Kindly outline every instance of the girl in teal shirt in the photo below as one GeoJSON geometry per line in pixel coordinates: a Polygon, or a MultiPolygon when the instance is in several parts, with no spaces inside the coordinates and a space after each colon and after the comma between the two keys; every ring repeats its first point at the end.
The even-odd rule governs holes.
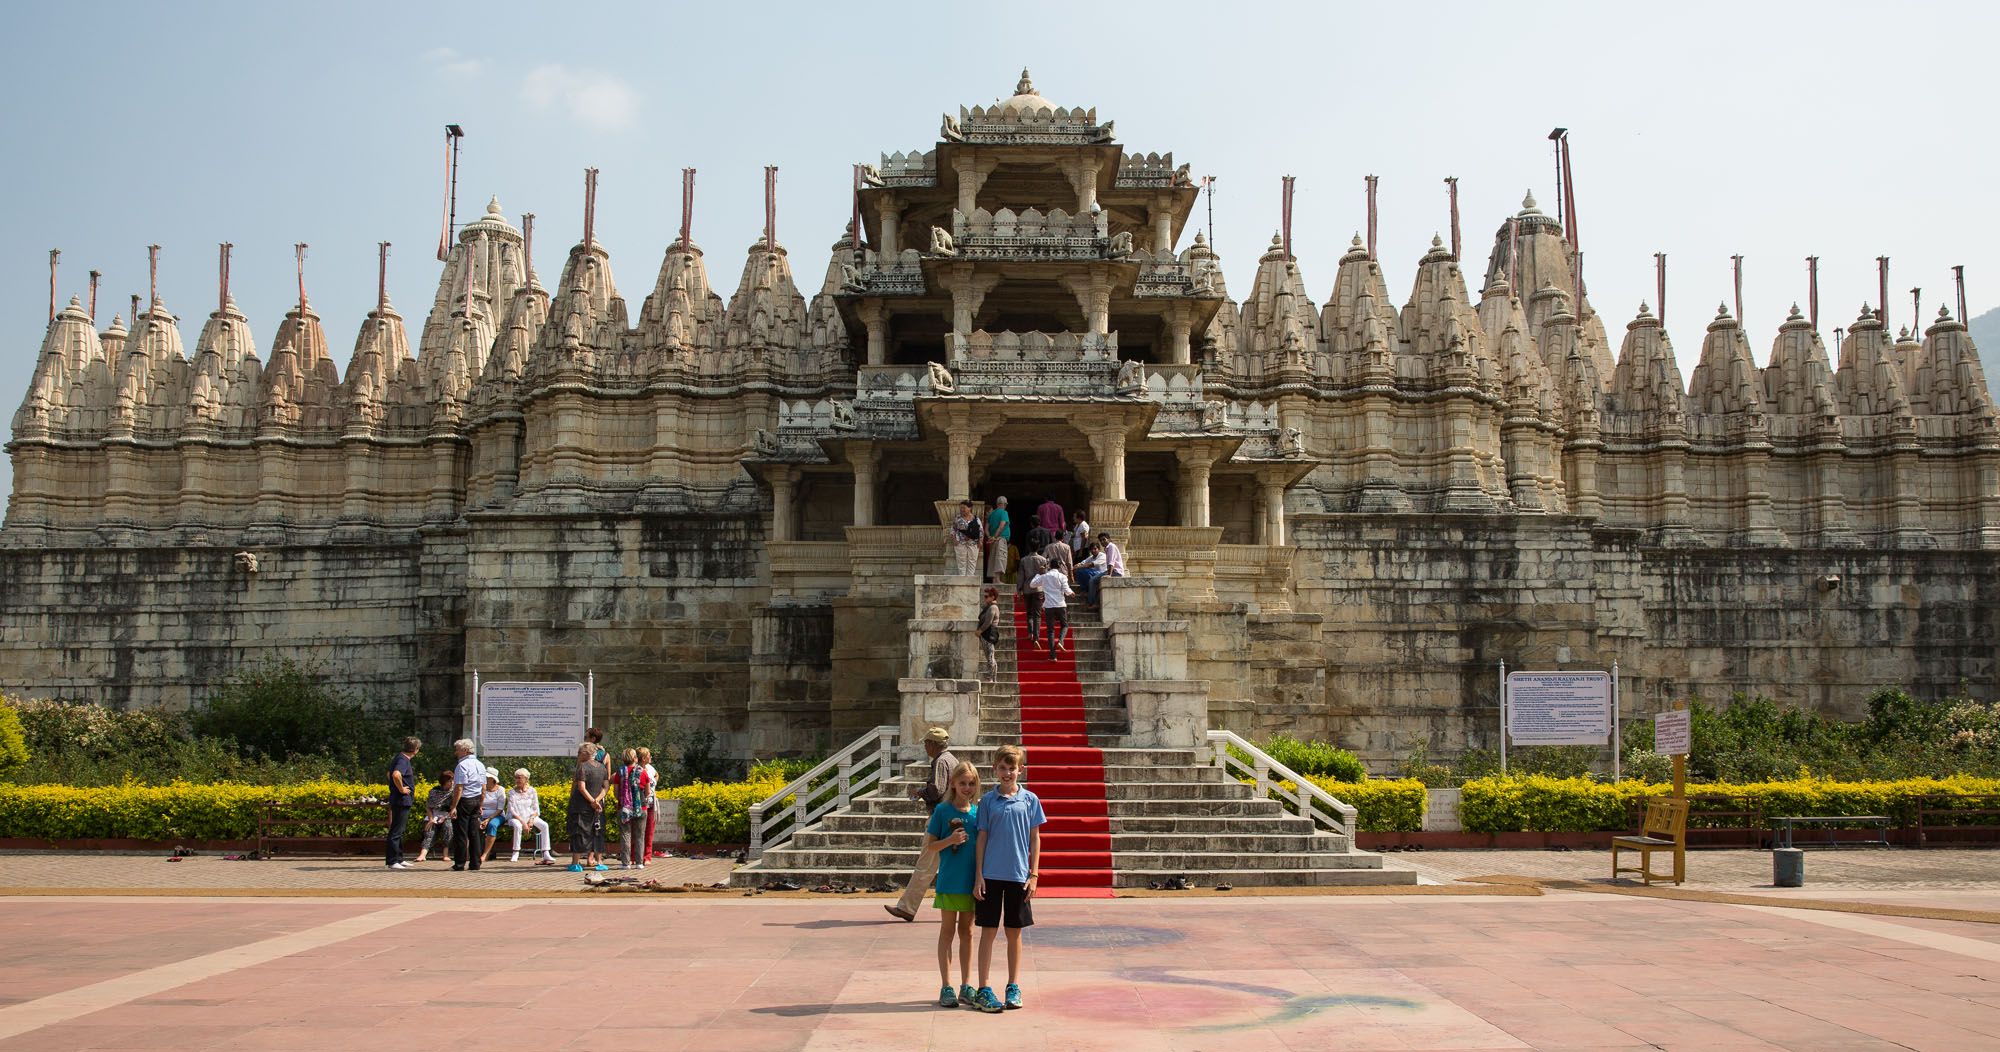
{"type": "Polygon", "coordinates": [[[975,852],[968,839],[976,832],[976,801],[980,799],[981,781],[975,764],[961,761],[953,771],[947,797],[936,806],[928,822],[925,854],[938,856],[935,905],[942,915],[937,944],[937,956],[942,985],[939,1007],[957,1007],[960,1003],[971,1004],[974,994],[970,981],[972,931],[975,905],[973,895],[975,852]],[[950,980],[950,959],[954,937],[958,940],[959,985],[956,994],[950,980]]]}

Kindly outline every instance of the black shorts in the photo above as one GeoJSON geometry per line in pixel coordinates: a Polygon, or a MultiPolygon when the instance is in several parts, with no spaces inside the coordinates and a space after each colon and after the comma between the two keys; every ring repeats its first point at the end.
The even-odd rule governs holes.
{"type": "Polygon", "coordinates": [[[983,928],[1001,928],[1004,915],[1004,926],[1011,929],[1025,928],[1033,925],[1031,902],[1025,883],[1010,881],[987,879],[985,883],[985,897],[975,901],[975,926],[983,928]]]}

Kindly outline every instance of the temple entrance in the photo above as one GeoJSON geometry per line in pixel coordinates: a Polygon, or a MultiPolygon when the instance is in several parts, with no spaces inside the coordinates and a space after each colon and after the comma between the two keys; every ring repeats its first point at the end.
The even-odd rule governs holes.
{"type": "MultiPolygon", "coordinates": [[[[1088,508],[1092,490],[1080,481],[1076,469],[1066,460],[1054,452],[1018,451],[1004,454],[986,471],[983,477],[973,488],[973,498],[991,508],[996,497],[1007,496],[1012,517],[1018,527],[1029,519],[1044,500],[1053,499],[1069,514],[1088,508]]],[[[1017,529],[1017,538],[1025,539],[1025,527],[1017,529]]]]}

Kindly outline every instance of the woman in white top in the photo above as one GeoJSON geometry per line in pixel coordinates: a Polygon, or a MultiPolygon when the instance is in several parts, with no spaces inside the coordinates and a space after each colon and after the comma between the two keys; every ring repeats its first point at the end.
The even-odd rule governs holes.
{"type": "Polygon", "coordinates": [[[532,827],[536,833],[537,865],[555,865],[551,850],[549,825],[540,817],[538,794],[530,782],[530,772],[523,767],[513,772],[514,786],[505,795],[504,816],[513,833],[513,846],[510,861],[519,861],[523,828],[532,827]]]}

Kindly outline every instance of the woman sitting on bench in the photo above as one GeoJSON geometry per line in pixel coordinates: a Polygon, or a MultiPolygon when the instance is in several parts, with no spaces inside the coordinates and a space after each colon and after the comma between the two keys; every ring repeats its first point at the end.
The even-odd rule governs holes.
{"type": "Polygon", "coordinates": [[[551,850],[549,825],[540,817],[538,794],[530,782],[530,772],[523,767],[513,772],[514,787],[507,792],[503,812],[506,824],[512,828],[513,842],[511,861],[519,861],[523,829],[530,826],[536,831],[538,865],[555,865],[551,850]]]}

